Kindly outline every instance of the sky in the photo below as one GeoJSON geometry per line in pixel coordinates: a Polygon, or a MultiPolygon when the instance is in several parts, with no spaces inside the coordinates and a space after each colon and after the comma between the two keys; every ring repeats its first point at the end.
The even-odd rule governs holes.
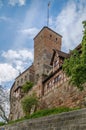
{"type": "MultiPolygon", "coordinates": [[[[34,57],[33,58],[34,52],[34,43],[33,39],[41,29],[45,26],[47,26],[47,12],[49,0],[0,0],[0,84],[10,88],[16,77],[21,72],[22,72],[28,67],[32,64],[34,57]]],[[[49,27],[58,33],[63,36],[62,41],[62,51],[67,52],[71,49],[75,48],[79,43],[81,43],[83,33],[82,30],[83,30],[82,21],[86,20],[86,0],[50,0],[49,15],[49,27]]]]}

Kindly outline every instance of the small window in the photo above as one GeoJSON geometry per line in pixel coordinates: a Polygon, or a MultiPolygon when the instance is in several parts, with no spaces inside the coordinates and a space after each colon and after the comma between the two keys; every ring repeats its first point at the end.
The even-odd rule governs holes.
{"type": "Polygon", "coordinates": [[[17,85],[19,85],[19,81],[17,81],[17,85]]]}
{"type": "Polygon", "coordinates": [[[56,42],[58,40],[56,37],[56,42]]]}
{"type": "Polygon", "coordinates": [[[25,75],[25,80],[27,80],[27,75],[25,75]]]}
{"type": "Polygon", "coordinates": [[[58,75],[58,76],[54,78],[54,83],[58,82],[61,78],[61,75],[58,75]]]}
{"type": "Polygon", "coordinates": [[[49,87],[49,82],[47,85],[47,90],[49,87]]]}
{"type": "Polygon", "coordinates": [[[47,89],[51,87],[52,84],[51,81],[48,83],[47,84],[47,89]]]}
{"type": "Polygon", "coordinates": [[[50,36],[51,37],[52,37],[51,33],[50,36]]]}
{"type": "Polygon", "coordinates": [[[52,83],[50,81],[49,86],[50,88],[52,84],[52,83]]]}
{"type": "Polygon", "coordinates": [[[58,61],[54,61],[54,66],[55,68],[58,64],[58,61]]]}
{"type": "Polygon", "coordinates": [[[21,78],[21,83],[23,83],[23,78],[21,78]]]}

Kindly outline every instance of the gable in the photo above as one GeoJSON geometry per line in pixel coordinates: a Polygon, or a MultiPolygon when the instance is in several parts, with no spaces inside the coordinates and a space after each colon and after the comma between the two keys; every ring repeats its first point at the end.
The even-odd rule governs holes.
{"type": "Polygon", "coordinates": [[[69,54],[66,53],[55,49],[53,49],[53,54],[51,60],[50,65],[54,65],[53,64],[57,58],[57,60],[60,59],[64,59],[69,57],[69,54]]]}

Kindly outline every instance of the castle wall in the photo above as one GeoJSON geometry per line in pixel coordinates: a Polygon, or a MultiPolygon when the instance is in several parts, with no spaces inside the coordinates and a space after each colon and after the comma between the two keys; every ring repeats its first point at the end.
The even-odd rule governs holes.
{"type": "Polygon", "coordinates": [[[26,81],[29,81],[34,82],[34,69],[32,65],[31,67],[30,67],[17,77],[10,91],[10,109],[11,107],[10,112],[9,119],[11,120],[15,120],[20,118],[24,116],[24,114],[21,103],[22,98],[26,95],[23,93],[22,92],[22,85],[26,83],[26,81]]]}
{"type": "Polygon", "coordinates": [[[41,102],[45,103],[47,108],[59,107],[64,106],[72,108],[75,107],[85,107],[86,105],[86,88],[82,91],[81,91],[76,87],[70,85],[69,82],[68,78],[65,75],[62,71],[62,70],[57,73],[47,81],[45,82],[44,87],[44,94],[41,100],[41,102]],[[56,77],[58,78],[58,75],[61,77],[55,81],[56,77]]]}
{"type": "Polygon", "coordinates": [[[42,94],[42,82],[43,81],[39,80],[38,84],[33,86],[31,90],[28,90],[30,91],[26,94],[27,93],[22,93],[21,90],[21,88],[19,89],[15,92],[14,93],[15,89],[14,90],[15,86],[13,88],[11,92],[11,96],[10,101],[11,102],[10,105],[11,108],[10,113],[9,119],[12,120],[16,120],[21,118],[25,116],[24,112],[23,111],[21,103],[22,99],[26,96],[30,96],[34,94],[40,99],[40,98],[42,94]]]}
{"type": "Polygon", "coordinates": [[[22,111],[21,101],[24,96],[26,96],[26,94],[22,94],[21,89],[23,84],[27,81],[35,82],[33,87],[28,93],[29,96],[35,93],[38,98],[39,98],[40,102],[39,108],[38,109],[50,108],[63,106],[70,107],[85,107],[86,103],[86,90],[81,91],[75,87],[70,85],[69,84],[68,82],[69,80],[65,75],[62,70],[62,67],[61,67],[65,58],[67,58],[67,54],[63,52],[59,51],[61,50],[61,42],[62,38],[61,36],[50,29],[46,27],[44,27],[38,34],[34,39],[34,61],[33,65],[26,70],[20,75],[16,78],[15,83],[14,83],[12,88],[11,89],[10,97],[11,105],[10,118],[11,120],[15,120],[20,118],[24,116],[23,109],[22,111]],[[56,55],[53,55],[53,58],[52,56],[53,50],[52,52],[53,49],[57,49],[56,55]],[[52,57],[52,64],[51,66],[50,62],[52,57]]]}
{"type": "Polygon", "coordinates": [[[15,88],[19,87],[17,86],[21,86],[27,81],[35,82],[34,81],[34,69],[33,65],[31,66],[21,74],[16,78],[15,83],[15,88]]]}

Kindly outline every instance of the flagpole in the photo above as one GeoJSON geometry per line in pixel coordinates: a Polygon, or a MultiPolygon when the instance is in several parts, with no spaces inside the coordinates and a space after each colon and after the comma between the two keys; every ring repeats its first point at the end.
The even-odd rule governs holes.
{"type": "Polygon", "coordinates": [[[50,0],[48,4],[47,15],[47,28],[49,25],[49,12],[50,2],[50,0]]]}

